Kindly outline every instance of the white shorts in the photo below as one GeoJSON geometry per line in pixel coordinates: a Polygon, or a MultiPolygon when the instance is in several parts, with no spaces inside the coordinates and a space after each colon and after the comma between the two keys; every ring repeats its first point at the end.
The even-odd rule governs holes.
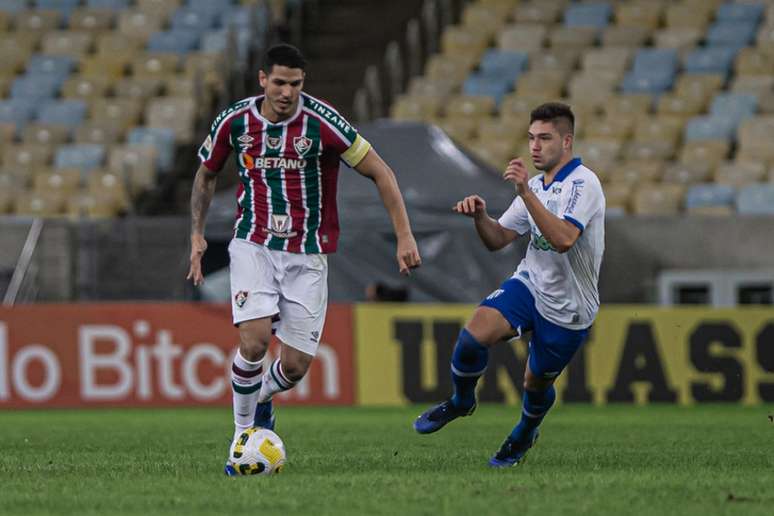
{"type": "Polygon", "coordinates": [[[273,250],[241,239],[234,239],[229,243],[231,296],[233,320],[235,325],[245,321],[267,317],[279,314],[279,320],[276,324],[276,336],[285,344],[311,355],[316,354],[324,324],[327,306],[327,256],[323,254],[304,254],[273,250]]]}

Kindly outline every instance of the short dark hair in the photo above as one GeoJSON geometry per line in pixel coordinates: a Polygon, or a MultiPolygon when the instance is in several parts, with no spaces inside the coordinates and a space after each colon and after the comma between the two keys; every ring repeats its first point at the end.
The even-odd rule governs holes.
{"type": "Polygon", "coordinates": [[[275,65],[304,70],[307,62],[300,50],[293,45],[282,43],[270,47],[266,52],[264,56],[262,70],[269,75],[275,65]]]}
{"type": "Polygon", "coordinates": [[[530,125],[536,121],[551,122],[562,132],[560,124],[564,120],[567,124],[567,132],[573,135],[574,131],[575,117],[569,105],[558,102],[549,102],[541,105],[534,109],[530,115],[530,125]]]}

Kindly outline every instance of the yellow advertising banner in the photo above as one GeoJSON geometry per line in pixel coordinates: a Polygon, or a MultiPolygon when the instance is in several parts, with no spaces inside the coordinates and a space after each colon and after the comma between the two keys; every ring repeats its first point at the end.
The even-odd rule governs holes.
{"type": "MultiPolygon", "coordinates": [[[[655,308],[651,306],[614,305],[602,308],[592,329],[590,338],[556,382],[558,398],[565,403],[674,403],[687,404],[725,402],[752,404],[774,401],[774,310],[761,308],[723,309],[691,308],[655,308]]],[[[365,405],[388,405],[437,402],[451,394],[450,361],[457,334],[476,307],[472,305],[361,304],[355,307],[356,372],[358,376],[356,401],[365,405]]],[[[520,403],[527,348],[525,341],[512,341],[491,347],[489,365],[478,387],[478,399],[483,402],[520,403]]]]}

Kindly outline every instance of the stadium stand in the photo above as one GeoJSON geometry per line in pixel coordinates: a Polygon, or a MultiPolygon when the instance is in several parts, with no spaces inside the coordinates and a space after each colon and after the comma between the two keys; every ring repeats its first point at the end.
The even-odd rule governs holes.
{"type": "Polygon", "coordinates": [[[391,112],[393,117],[439,124],[454,139],[498,170],[524,146],[524,135],[507,136],[508,127],[523,131],[526,124],[510,122],[527,116],[532,107],[547,100],[562,100],[571,104],[577,115],[576,142],[579,154],[598,171],[618,213],[651,214],[689,213],[722,215],[757,212],[768,195],[741,194],[765,186],[774,176],[774,152],[768,140],[774,129],[774,0],[583,1],[553,0],[547,2],[478,0],[467,4],[458,24],[444,30],[440,53],[430,57],[423,76],[413,79],[408,92],[396,99],[391,112]],[[449,109],[451,98],[460,93],[493,99],[479,114],[468,112],[463,117],[449,109]],[[485,116],[477,125],[470,122],[470,117],[485,116]],[[444,76],[450,84],[446,89],[438,83],[444,76]],[[625,194],[623,184],[636,189],[625,194]],[[488,25],[486,32],[476,25],[488,25]]]}

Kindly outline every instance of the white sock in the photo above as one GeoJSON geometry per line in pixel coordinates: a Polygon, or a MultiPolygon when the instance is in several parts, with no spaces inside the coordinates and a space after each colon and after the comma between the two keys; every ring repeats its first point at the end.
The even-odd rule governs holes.
{"type": "Polygon", "coordinates": [[[236,432],[252,427],[255,414],[256,402],[261,387],[262,359],[255,362],[251,362],[243,358],[238,350],[233,360],[231,377],[232,381],[233,409],[236,432]]]}
{"type": "Polygon", "coordinates": [[[294,387],[297,382],[289,380],[283,371],[280,360],[276,359],[271,365],[263,376],[262,383],[258,397],[257,402],[262,403],[270,400],[275,393],[288,390],[294,387]]]}

